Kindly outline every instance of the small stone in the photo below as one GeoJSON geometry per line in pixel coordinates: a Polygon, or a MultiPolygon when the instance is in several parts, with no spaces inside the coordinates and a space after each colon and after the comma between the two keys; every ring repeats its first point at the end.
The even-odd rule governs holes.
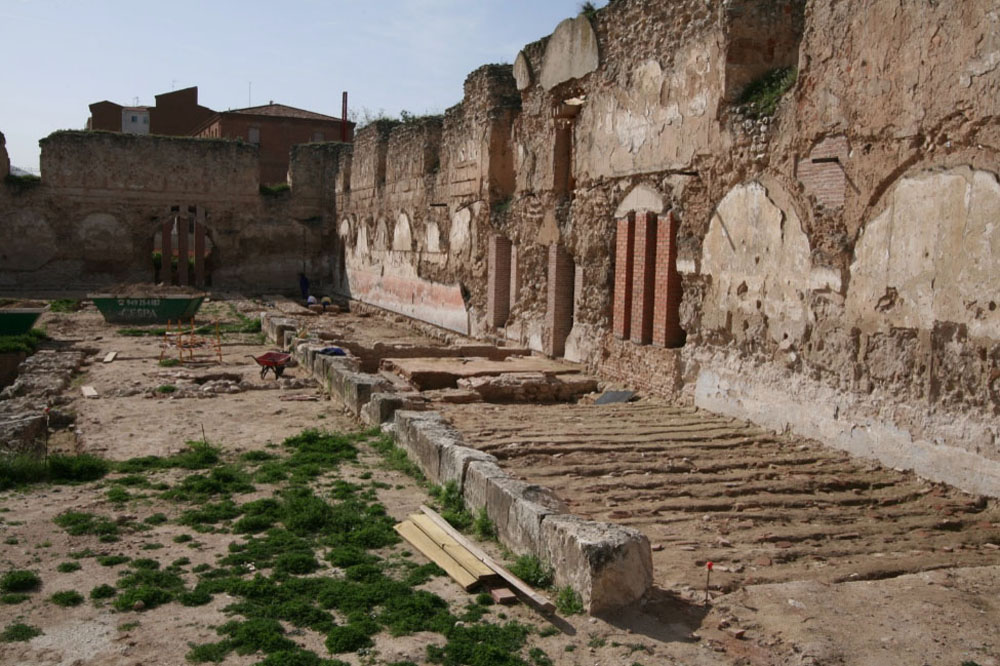
{"type": "Polygon", "coordinates": [[[145,609],[145,603],[141,600],[137,600],[132,606],[132,610],[135,611],[141,611],[145,609]]]}

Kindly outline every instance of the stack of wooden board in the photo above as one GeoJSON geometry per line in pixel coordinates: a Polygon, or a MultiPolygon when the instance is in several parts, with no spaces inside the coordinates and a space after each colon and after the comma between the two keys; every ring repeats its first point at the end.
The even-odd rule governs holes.
{"type": "Polygon", "coordinates": [[[457,542],[427,516],[422,514],[415,514],[395,526],[395,530],[406,540],[441,568],[467,591],[479,585],[497,580],[499,576],[485,564],[457,542]]]}
{"type": "Polygon", "coordinates": [[[428,558],[440,566],[467,591],[481,584],[490,588],[490,593],[498,603],[512,603],[515,599],[515,594],[544,613],[551,613],[556,609],[550,600],[538,593],[512,573],[495,561],[481,549],[458,532],[443,518],[429,507],[421,506],[422,514],[415,514],[395,526],[396,531],[428,558]]]}

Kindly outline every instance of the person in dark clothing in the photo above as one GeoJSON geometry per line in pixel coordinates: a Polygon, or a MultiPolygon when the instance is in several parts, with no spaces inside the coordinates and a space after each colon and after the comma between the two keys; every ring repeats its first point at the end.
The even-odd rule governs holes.
{"type": "Polygon", "coordinates": [[[309,295],[309,286],[310,286],[308,278],[306,277],[304,273],[299,273],[299,284],[301,293],[303,300],[307,300],[309,295]]]}

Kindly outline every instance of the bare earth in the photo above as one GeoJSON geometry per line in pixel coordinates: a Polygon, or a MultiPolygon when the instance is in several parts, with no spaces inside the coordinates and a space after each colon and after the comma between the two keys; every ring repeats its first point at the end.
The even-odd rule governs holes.
{"type": "MultiPolygon", "coordinates": [[[[1000,511],[996,501],[972,497],[907,475],[853,460],[837,452],[694,410],[647,402],[613,406],[448,405],[446,412],[472,445],[487,449],[516,474],[551,487],[580,515],[635,526],[651,537],[657,586],[643,604],[603,619],[574,616],[550,621],[523,605],[490,611],[539,628],[557,626],[557,634],[529,638],[558,665],[624,664],[938,664],[1000,666],[1000,511]],[[704,562],[713,560],[712,601],[704,603],[704,562]]],[[[55,432],[50,447],[121,460],[143,455],[167,455],[204,436],[229,454],[262,448],[311,427],[351,432],[359,428],[297,368],[287,370],[284,382],[259,378],[259,368],[249,357],[270,350],[251,335],[227,335],[223,341],[221,366],[206,347],[198,350],[200,364],[160,368],[160,339],[121,336],[91,308],[71,315],[45,313],[41,323],[52,337],[91,352],[83,373],[68,390],[76,416],[76,432],[55,432]],[[202,388],[219,381],[270,388],[210,394],[202,388]],[[94,386],[99,397],[84,400],[80,386],[94,386]],[[154,397],[156,387],[168,384],[179,390],[154,397]],[[281,400],[283,396],[320,396],[319,401],[281,400]],[[119,352],[113,363],[100,362],[109,351],[119,352]]],[[[107,545],[93,536],[69,536],[51,520],[69,508],[140,521],[159,511],[174,519],[184,507],[158,498],[137,499],[123,506],[108,502],[106,481],[72,486],[43,486],[0,494],[0,572],[29,568],[40,575],[44,589],[22,604],[0,606],[0,626],[23,621],[45,632],[28,642],[0,643],[0,663],[60,665],[183,664],[190,644],[219,640],[214,628],[230,618],[220,610],[234,600],[219,594],[209,606],[187,607],[172,603],[147,611],[118,612],[89,602],[67,609],[47,601],[52,592],[73,589],[86,596],[95,585],[115,582],[119,571],[84,557],[81,570],[61,574],[56,568],[73,551],[89,548],[98,553],[215,564],[239,534],[195,534],[192,542],[176,543],[173,538],[192,531],[171,521],[107,545]]],[[[369,473],[386,485],[377,494],[393,518],[403,518],[428,500],[424,489],[402,473],[380,469],[378,456],[366,449],[358,463],[342,466],[339,477],[354,481],[369,473]]],[[[338,315],[314,317],[309,327],[364,341],[433,343],[398,321],[338,315]]],[[[425,645],[443,640],[435,633],[396,638],[381,634],[371,655],[337,655],[351,664],[426,663],[425,645]]],[[[434,578],[424,586],[460,610],[472,597],[446,578],[434,578]]],[[[322,635],[304,630],[294,640],[326,657],[322,635]]],[[[198,321],[230,316],[228,302],[205,305],[198,321]]],[[[254,664],[262,657],[232,653],[223,664],[254,664]]],[[[259,483],[255,493],[233,498],[242,502],[269,494],[269,487],[259,483]]],[[[251,316],[258,306],[244,300],[234,304],[251,316]]],[[[182,476],[178,469],[157,472],[167,482],[182,476]]]]}

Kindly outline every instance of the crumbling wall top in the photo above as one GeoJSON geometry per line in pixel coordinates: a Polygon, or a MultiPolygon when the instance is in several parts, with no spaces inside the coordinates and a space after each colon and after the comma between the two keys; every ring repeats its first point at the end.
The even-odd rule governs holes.
{"type": "Polygon", "coordinates": [[[43,184],[49,187],[77,189],[120,190],[139,192],[183,192],[233,196],[257,195],[258,191],[258,147],[230,140],[126,134],[114,132],[82,131],[58,131],[41,140],[41,163],[43,184]]]}
{"type": "Polygon", "coordinates": [[[0,132],[0,178],[6,177],[9,173],[9,157],[5,145],[5,138],[2,132],[0,132]]]}

